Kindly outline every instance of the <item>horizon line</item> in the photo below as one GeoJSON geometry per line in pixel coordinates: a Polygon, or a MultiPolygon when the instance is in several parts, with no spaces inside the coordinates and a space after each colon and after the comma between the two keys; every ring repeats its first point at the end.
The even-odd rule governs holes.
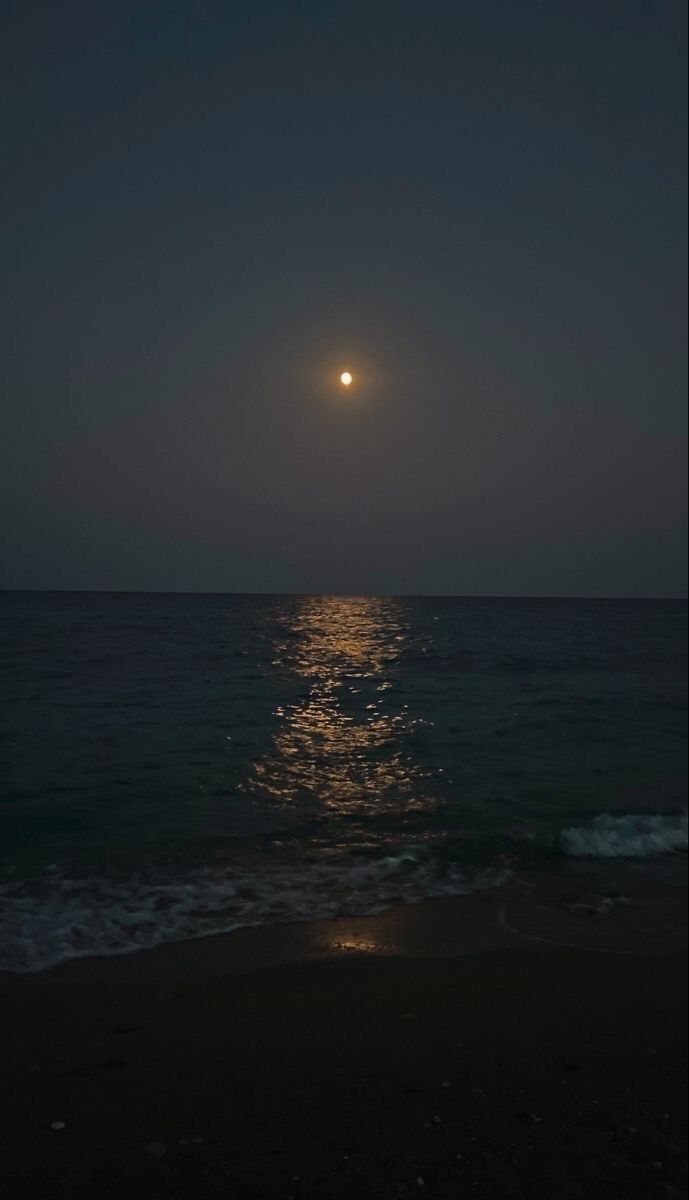
{"type": "Polygon", "coordinates": [[[90,588],[4,587],[0,586],[0,593],[58,594],[73,595],[156,595],[254,597],[300,597],[422,599],[528,600],[636,601],[665,601],[686,602],[689,598],[687,594],[662,595],[658,594],[635,595],[605,594],[601,595],[553,593],[533,594],[426,592],[376,592],[286,591],[241,591],[172,589],[90,588]]]}

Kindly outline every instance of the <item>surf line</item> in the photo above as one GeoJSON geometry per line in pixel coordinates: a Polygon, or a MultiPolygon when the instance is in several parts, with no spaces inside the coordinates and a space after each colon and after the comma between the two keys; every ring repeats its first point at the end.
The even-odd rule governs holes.
{"type": "Polygon", "coordinates": [[[502,904],[498,906],[497,918],[498,924],[508,932],[517,936],[546,945],[588,952],[592,951],[597,953],[622,955],[626,956],[638,954],[639,951],[593,946],[582,945],[554,940],[533,934],[527,933],[511,925],[507,919],[506,905],[502,904]]]}

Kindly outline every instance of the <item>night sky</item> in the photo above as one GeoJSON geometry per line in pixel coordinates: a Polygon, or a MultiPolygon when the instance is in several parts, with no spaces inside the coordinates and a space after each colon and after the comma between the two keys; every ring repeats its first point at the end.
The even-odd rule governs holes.
{"type": "Polygon", "coordinates": [[[540,595],[681,595],[685,590],[686,75],[684,2],[672,0],[477,0],[419,3],[166,1],[6,3],[2,25],[2,435],[0,585],[13,588],[540,595]],[[355,377],[349,390],[336,381],[345,368],[355,377]]]}

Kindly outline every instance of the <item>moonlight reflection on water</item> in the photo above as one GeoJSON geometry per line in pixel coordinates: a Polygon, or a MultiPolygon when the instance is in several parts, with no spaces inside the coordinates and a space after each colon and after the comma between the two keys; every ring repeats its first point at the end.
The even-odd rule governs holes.
{"type": "Polygon", "coordinates": [[[398,604],[379,598],[307,597],[284,630],[286,636],[277,642],[274,664],[303,678],[308,690],[298,703],[279,705],[275,711],[283,723],[269,755],[254,766],[253,786],[284,804],[309,801],[317,808],[345,815],[369,815],[393,807],[406,812],[429,803],[419,798],[418,785],[426,773],[413,761],[406,742],[420,723],[412,717],[405,704],[398,712],[386,702],[393,687],[388,671],[403,653],[409,635],[398,604]]]}

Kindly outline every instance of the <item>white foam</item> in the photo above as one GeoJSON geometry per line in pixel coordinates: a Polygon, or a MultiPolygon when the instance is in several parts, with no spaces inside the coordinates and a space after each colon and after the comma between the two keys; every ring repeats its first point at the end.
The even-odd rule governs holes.
{"type": "Polygon", "coordinates": [[[587,827],[570,827],[561,833],[561,845],[568,854],[577,857],[641,857],[686,850],[688,830],[687,813],[673,816],[630,814],[619,816],[604,814],[596,818],[587,827]]]}
{"type": "Polygon", "coordinates": [[[501,885],[509,876],[505,869],[468,875],[452,864],[444,866],[408,851],[394,857],[345,863],[305,863],[298,866],[271,865],[261,869],[202,870],[165,881],[83,879],[78,881],[53,877],[38,884],[12,883],[0,888],[0,969],[24,972],[37,971],[74,958],[125,953],[167,943],[224,932],[242,927],[379,912],[397,902],[414,902],[428,896],[459,895],[501,885]]]}

